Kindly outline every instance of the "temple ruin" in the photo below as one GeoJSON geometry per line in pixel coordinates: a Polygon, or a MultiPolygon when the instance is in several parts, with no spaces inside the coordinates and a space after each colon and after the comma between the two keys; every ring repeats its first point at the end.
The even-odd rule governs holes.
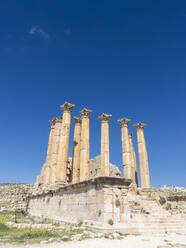
{"type": "MultiPolygon", "coordinates": [[[[72,159],[69,158],[69,141],[70,137],[71,115],[74,105],[66,102],[61,107],[63,110],[63,117],[57,117],[51,120],[50,119],[51,128],[49,138],[46,161],[42,168],[41,173],[37,178],[37,182],[36,183],[38,187],[43,186],[61,186],[73,183],[81,182],[93,178],[91,162],[89,155],[89,120],[92,111],[85,108],[79,112],[82,117],[74,117],[74,125],[73,152],[72,159]]],[[[122,155],[123,161],[123,170],[124,178],[132,180],[132,185],[138,187],[138,176],[135,150],[133,145],[132,134],[128,132],[128,127],[130,120],[126,118],[122,118],[119,122],[121,126],[122,155]]],[[[103,113],[99,118],[101,121],[101,151],[99,163],[97,170],[99,173],[94,173],[94,177],[101,176],[105,177],[112,176],[120,176],[120,172],[112,173],[109,155],[110,154],[109,147],[109,122],[111,115],[103,113]]],[[[139,158],[140,174],[141,188],[150,188],[150,181],[146,145],[144,135],[144,128],[146,125],[142,123],[138,123],[135,125],[137,132],[138,146],[139,158]]]]}
{"type": "Polygon", "coordinates": [[[115,230],[125,234],[164,233],[186,232],[186,200],[185,196],[180,196],[175,198],[160,189],[150,188],[150,182],[148,160],[144,131],[145,124],[140,122],[134,125],[137,132],[139,171],[137,171],[136,153],[133,144],[133,137],[128,128],[130,120],[126,118],[119,119],[121,127],[122,156],[123,162],[123,177],[121,177],[121,173],[117,166],[110,163],[109,138],[109,121],[112,115],[104,113],[98,117],[101,122],[101,155],[90,160],[89,151],[89,121],[92,111],[85,108],[80,111],[80,117],[74,117],[74,130],[72,158],[69,157],[69,146],[71,119],[71,115],[74,105],[66,102],[61,107],[63,110],[63,116],[50,120],[51,128],[49,138],[46,161],[43,166],[41,172],[36,181],[34,193],[29,197],[28,212],[33,216],[46,219],[65,224],[70,224],[84,223],[85,226],[101,231],[110,231],[115,230]],[[138,181],[138,174],[140,179],[140,184],[138,181]]]}

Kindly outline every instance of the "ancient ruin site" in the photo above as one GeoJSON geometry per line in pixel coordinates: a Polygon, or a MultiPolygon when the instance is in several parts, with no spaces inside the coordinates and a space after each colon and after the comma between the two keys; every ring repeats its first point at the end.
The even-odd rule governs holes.
{"type": "Polygon", "coordinates": [[[45,217],[54,221],[75,224],[82,222],[96,230],[103,231],[118,231],[124,234],[135,234],[182,233],[186,232],[186,196],[179,196],[169,195],[165,192],[151,187],[146,143],[144,133],[145,124],[140,122],[134,125],[137,132],[137,136],[139,163],[140,171],[137,171],[136,158],[136,152],[133,145],[133,139],[132,134],[127,130],[131,120],[124,118],[118,120],[121,128],[122,155],[123,163],[123,177],[116,165],[111,164],[109,158],[109,121],[112,115],[103,113],[99,116],[101,127],[101,155],[92,159],[89,158],[89,124],[92,111],[85,108],[80,111],[80,117],[74,117],[73,157],[69,159],[69,146],[71,119],[72,112],[75,105],[67,102],[60,106],[63,111],[63,115],[50,120],[51,128],[49,138],[46,160],[43,166],[40,174],[37,178],[33,194],[29,199],[27,210],[31,216],[45,217]],[[138,181],[138,174],[140,179],[140,184],[138,181]]]}
{"type": "MultiPolygon", "coordinates": [[[[1,213],[8,211],[14,210],[13,216],[14,221],[10,218],[8,225],[13,228],[37,228],[48,228],[59,232],[59,230],[70,230],[70,234],[65,232],[62,236],[62,240],[67,241],[76,241],[88,238],[96,238],[121,239],[127,235],[160,235],[172,235],[186,235],[186,189],[170,187],[159,188],[152,188],[150,184],[150,179],[148,158],[144,130],[146,124],[139,122],[133,125],[134,129],[137,133],[138,155],[136,156],[136,152],[133,145],[133,135],[129,131],[130,119],[123,117],[116,123],[121,130],[121,136],[123,171],[122,173],[117,166],[111,163],[109,157],[110,153],[109,144],[109,121],[112,115],[103,113],[99,116],[101,135],[101,140],[100,155],[90,160],[89,129],[92,111],[86,108],[82,109],[79,117],[73,117],[73,123],[71,122],[74,104],[65,102],[61,107],[63,111],[63,115],[50,120],[50,130],[46,160],[36,180],[35,185],[13,184],[2,184],[0,187],[1,198],[0,203],[0,209],[1,213]],[[73,149],[72,157],[69,157],[69,150],[70,130],[72,124],[74,124],[73,149]],[[139,172],[137,169],[137,156],[139,161],[139,172]],[[24,213],[24,218],[19,216],[24,213]]],[[[48,239],[53,243],[56,239],[48,239]]]]}

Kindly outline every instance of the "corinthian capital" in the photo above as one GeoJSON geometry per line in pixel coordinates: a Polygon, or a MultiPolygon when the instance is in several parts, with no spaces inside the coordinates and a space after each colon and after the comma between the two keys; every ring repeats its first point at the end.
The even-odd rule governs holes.
{"type": "Polygon", "coordinates": [[[62,117],[56,117],[50,120],[49,121],[51,125],[52,126],[53,126],[57,123],[61,123],[62,121],[62,117]]]}
{"type": "Polygon", "coordinates": [[[75,125],[77,124],[81,124],[82,121],[80,117],[74,117],[74,121],[75,125]]]}
{"type": "Polygon", "coordinates": [[[67,102],[64,103],[64,104],[60,106],[63,110],[65,113],[65,111],[68,112],[72,112],[72,110],[75,105],[67,102]]]}
{"type": "Polygon", "coordinates": [[[85,108],[78,113],[80,113],[82,118],[89,118],[92,111],[85,108]]]}
{"type": "Polygon", "coordinates": [[[55,121],[56,118],[54,118],[50,120],[49,121],[51,125],[52,128],[54,126],[56,122],[55,121]]]}
{"type": "Polygon", "coordinates": [[[99,119],[104,122],[108,122],[110,119],[112,115],[107,114],[103,113],[100,117],[99,115],[99,119]]]}
{"type": "Polygon", "coordinates": [[[128,127],[128,123],[129,124],[131,120],[126,118],[123,118],[117,121],[121,124],[121,127],[128,127]]]}
{"type": "Polygon", "coordinates": [[[141,129],[145,129],[143,128],[147,125],[144,123],[139,122],[139,123],[132,125],[135,127],[136,127],[137,130],[141,129]]]}
{"type": "Polygon", "coordinates": [[[55,123],[62,123],[62,121],[63,117],[56,117],[55,119],[55,123]]]}

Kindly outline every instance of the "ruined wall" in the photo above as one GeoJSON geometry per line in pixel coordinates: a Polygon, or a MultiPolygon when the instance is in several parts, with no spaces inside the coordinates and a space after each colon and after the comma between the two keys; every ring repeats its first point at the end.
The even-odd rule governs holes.
{"type": "Polygon", "coordinates": [[[118,219],[119,211],[114,202],[116,197],[114,192],[116,191],[117,197],[121,197],[123,192],[126,192],[131,181],[127,179],[107,177],[109,178],[101,177],[97,178],[75,184],[69,185],[61,188],[55,191],[51,191],[47,193],[42,194],[31,197],[28,210],[31,215],[38,216],[43,216],[54,219],[59,220],[72,222],[76,222],[80,220],[88,220],[104,222],[104,221],[108,221],[109,218],[115,218],[116,215],[118,219]]]}
{"type": "Polygon", "coordinates": [[[34,185],[28,184],[18,184],[14,183],[16,184],[0,184],[0,211],[11,211],[17,209],[23,210],[26,211],[27,204],[28,202],[28,197],[32,192],[34,185]]]}
{"type": "MultiPolygon", "coordinates": [[[[94,158],[89,160],[89,177],[90,179],[101,176],[101,156],[99,155],[94,158]]],[[[110,175],[108,176],[115,177],[119,177],[121,176],[121,172],[115,164],[110,163],[110,175]]],[[[72,158],[70,157],[68,158],[67,171],[67,181],[70,182],[72,181],[72,158]]]]}
{"type": "MultiPolygon", "coordinates": [[[[95,158],[91,159],[90,158],[89,165],[89,174],[90,178],[92,178],[96,177],[101,176],[101,156],[96,156],[95,158]]],[[[117,166],[111,163],[110,164],[110,175],[108,176],[115,177],[120,177],[121,173],[117,166]]]]}
{"type": "Polygon", "coordinates": [[[176,198],[172,198],[163,191],[158,189],[139,189],[129,187],[130,181],[123,178],[111,177],[99,177],[93,179],[75,184],[73,184],[45,193],[39,195],[35,195],[30,198],[29,207],[28,211],[31,215],[41,217],[52,219],[58,221],[72,223],[77,223],[81,221],[85,223],[94,223],[94,227],[101,230],[109,230],[114,229],[126,234],[139,234],[186,233],[186,199],[182,196],[176,196],[176,198]],[[109,222],[114,225],[108,225],[109,222]]]}

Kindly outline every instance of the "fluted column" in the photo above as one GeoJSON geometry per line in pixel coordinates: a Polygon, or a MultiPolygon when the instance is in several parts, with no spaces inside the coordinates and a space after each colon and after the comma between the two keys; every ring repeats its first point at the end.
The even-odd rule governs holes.
{"type": "Polygon", "coordinates": [[[109,176],[110,172],[110,168],[109,153],[109,123],[110,117],[113,115],[109,115],[104,113],[98,118],[101,120],[101,175],[104,176],[109,176]]]}
{"type": "Polygon", "coordinates": [[[121,125],[121,131],[122,145],[122,149],[123,165],[124,177],[128,179],[132,179],[132,175],[131,160],[130,144],[129,141],[128,125],[130,121],[130,120],[126,118],[123,118],[120,120],[119,121],[121,125]]]}
{"type": "Polygon", "coordinates": [[[62,125],[62,119],[64,118],[60,117],[56,117],[55,120],[55,124],[54,135],[52,148],[51,163],[51,167],[50,182],[51,184],[55,183],[56,179],[56,172],[57,162],[59,150],[60,136],[62,125]]]}
{"type": "Polygon", "coordinates": [[[55,118],[49,121],[51,125],[51,128],[49,136],[48,147],[47,152],[46,161],[42,168],[41,173],[39,177],[40,184],[41,183],[47,184],[49,183],[50,171],[50,167],[52,152],[52,147],[54,138],[55,122],[55,118]]]}
{"type": "Polygon", "coordinates": [[[51,125],[50,135],[49,136],[48,147],[47,152],[46,163],[49,163],[50,165],[52,152],[52,147],[54,138],[55,130],[55,118],[51,120],[49,120],[49,121],[51,125]]]}
{"type": "Polygon", "coordinates": [[[76,105],[65,102],[61,107],[63,110],[63,118],[61,132],[60,136],[59,149],[57,164],[56,175],[56,183],[59,184],[66,184],[67,174],[67,165],[68,161],[69,143],[70,131],[71,117],[72,108],[76,105]]]}
{"type": "Polygon", "coordinates": [[[80,181],[87,180],[89,179],[89,121],[90,113],[93,111],[84,108],[82,111],[80,111],[82,121],[81,128],[81,133],[80,150],[80,181]]]}
{"type": "Polygon", "coordinates": [[[131,154],[131,159],[132,175],[132,179],[134,183],[138,186],[138,182],[137,171],[136,156],[134,146],[133,147],[132,133],[129,133],[130,150],[131,154]]]}
{"type": "Polygon", "coordinates": [[[74,117],[74,121],[75,125],[74,132],[73,151],[72,166],[73,170],[72,177],[72,182],[75,183],[79,182],[80,178],[80,148],[81,130],[81,118],[74,117]]]}
{"type": "Polygon", "coordinates": [[[136,127],[137,133],[138,147],[139,159],[140,171],[141,187],[144,188],[150,188],[150,178],[149,174],[148,159],[146,147],[146,144],[144,136],[144,127],[147,125],[143,123],[138,123],[134,125],[136,127]]]}

